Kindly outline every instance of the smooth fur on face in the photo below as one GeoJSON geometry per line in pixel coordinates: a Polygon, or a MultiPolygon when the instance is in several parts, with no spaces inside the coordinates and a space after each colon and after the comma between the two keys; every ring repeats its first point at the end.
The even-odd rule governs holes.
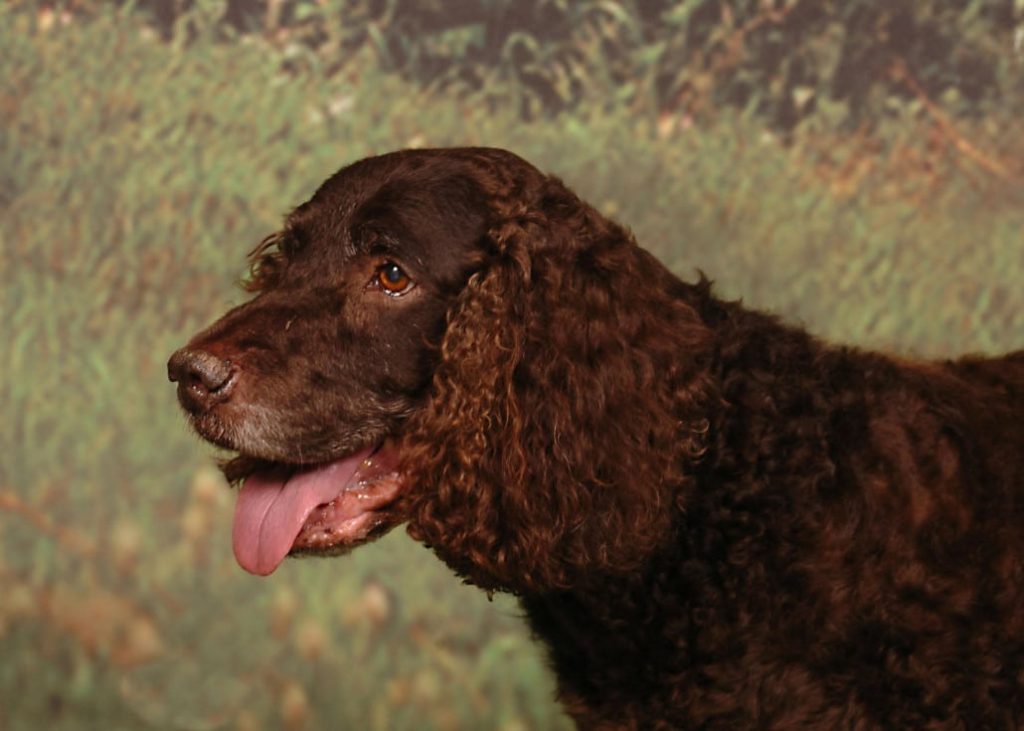
{"type": "Polygon", "coordinates": [[[583,729],[1024,729],[1024,350],[1001,357],[918,362],[823,343],[802,330],[713,295],[708,281],[685,284],[555,178],[500,149],[403,151],[354,163],[331,178],[253,254],[252,298],[172,355],[168,370],[191,422],[202,436],[238,454],[225,468],[240,483],[233,542],[240,564],[257,574],[271,573],[288,553],[337,553],[402,523],[459,574],[482,588],[517,593],[533,630],[548,647],[564,704],[583,729]]]}
{"type": "Polygon", "coordinates": [[[389,437],[420,399],[430,379],[447,309],[479,258],[478,248],[486,231],[482,193],[474,188],[466,170],[440,170],[428,156],[397,156],[355,164],[327,180],[310,200],[290,213],[281,232],[267,238],[253,254],[253,272],[247,287],[258,296],[229,313],[190,342],[189,349],[211,353],[230,363],[231,396],[209,409],[192,397],[195,382],[179,381],[180,390],[192,420],[202,435],[219,445],[260,459],[290,463],[320,463],[389,437]]]}

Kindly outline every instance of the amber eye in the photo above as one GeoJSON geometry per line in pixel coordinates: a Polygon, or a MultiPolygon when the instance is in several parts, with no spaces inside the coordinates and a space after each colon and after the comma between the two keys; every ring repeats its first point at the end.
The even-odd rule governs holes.
{"type": "Polygon", "coordinates": [[[378,268],[375,276],[376,282],[386,293],[393,295],[398,295],[403,293],[410,288],[412,284],[412,280],[401,267],[393,262],[386,262],[378,268]]]}

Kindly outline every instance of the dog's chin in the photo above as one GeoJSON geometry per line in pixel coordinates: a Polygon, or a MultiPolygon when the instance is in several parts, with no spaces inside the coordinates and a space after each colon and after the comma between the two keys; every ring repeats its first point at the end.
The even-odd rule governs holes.
{"type": "Polygon", "coordinates": [[[398,452],[391,441],[384,442],[331,457],[315,463],[287,463],[247,453],[240,453],[220,465],[229,482],[240,486],[233,524],[233,548],[239,564],[250,573],[265,575],[273,572],[287,555],[333,556],[343,554],[362,544],[378,538],[403,521],[400,505],[404,482],[398,470],[398,452]]]}
{"type": "Polygon", "coordinates": [[[291,436],[280,434],[270,438],[254,425],[254,420],[215,411],[203,414],[187,414],[189,423],[199,437],[213,445],[233,455],[220,461],[219,465],[226,478],[233,485],[241,482],[252,473],[279,465],[306,466],[330,462],[347,452],[354,451],[357,445],[350,449],[339,448],[330,453],[311,449],[303,450],[300,458],[293,445],[304,443],[302,435],[291,436]]]}

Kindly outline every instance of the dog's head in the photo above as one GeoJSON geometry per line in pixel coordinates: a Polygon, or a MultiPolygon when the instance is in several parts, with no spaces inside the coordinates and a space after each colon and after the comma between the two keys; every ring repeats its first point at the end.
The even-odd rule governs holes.
{"type": "MultiPolygon", "coordinates": [[[[409,518],[414,534],[431,544],[462,573],[471,574],[481,559],[515,565],[529,583],[557,584],[565,569],[524,568],[536,553],[579,555],[607,554],[614,520],[583,529],[572,522],[589,509],[636,523],[663,523],[667,485],[677,472],[668,461],[691,427],[669,417],[685,374],[671,357],[682,325],[696,321],[688,307],[668,295],[674,280],[619,228],[523,160],[501,149],[408,150],[356,162],[330,178],[252,253],[251,300],[232,310],[174,354],[167,365],[191,424],[206,439],[238,454],[224,468],[230,480],[243,482],[234,518],[234,548],[242,567],[259,574],[271,573],[289,552],[338,553],[409,518]],[[612,489],[624,474],[647,483],[651,503],[612,489]],[[625,303],[679,315],[665,325],[649,324],[625,303]],[[541,528],[559,532],[554,546],[538,546],[541,528]],[[573,434],[580,427],[595,431],[581,440],[573,434]],[[518,546],[517,531],[531,539],[518,546]]],[[[480,584],[507,586],[524,583],[494,565],[472,577],[480,584]]]]}

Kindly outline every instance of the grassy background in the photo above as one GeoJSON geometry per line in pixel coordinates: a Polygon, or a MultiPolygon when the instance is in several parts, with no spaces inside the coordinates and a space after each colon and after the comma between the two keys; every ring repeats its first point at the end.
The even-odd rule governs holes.
{"type": "Polygon", "coordinates": [[[345,73],[321,74],[315,66],[282,65],[280,51],[253,38],[229,44],[200,36],[187,45],[160,42],[148,28],[112,11],[40,25],[37,12],[0,4],[0,447],[0,729],[566,729],[542,656],[526,635],[513,602],[459,585],[439,562],[399,531],[342,561],[290,561],[268,581],[249,577],[234,565],[229,542],[232,497],[211,468],[211,451],[187,432],[164,372],[167,355],[243,294],[236,287],[247,251],[327,175],[353,159],[403,146],[481,144],[507,147],[560,176],[605,212],[633,226],[640,240],[686,279],[701,267],[725,294],[782,314],[824,336],[926,357],[1024,347],[1024,197],[1015,179],[988,176],[935,120],[896,119],[871,139],[810,125],[787,147],[747,117],[723,114],[711,127],[690,127],[686,120],[586,108],[524,125],[513,111],[485,110],[470,97],[438,97],[381,72],[371,53],[350,60],[345,73]]]}

